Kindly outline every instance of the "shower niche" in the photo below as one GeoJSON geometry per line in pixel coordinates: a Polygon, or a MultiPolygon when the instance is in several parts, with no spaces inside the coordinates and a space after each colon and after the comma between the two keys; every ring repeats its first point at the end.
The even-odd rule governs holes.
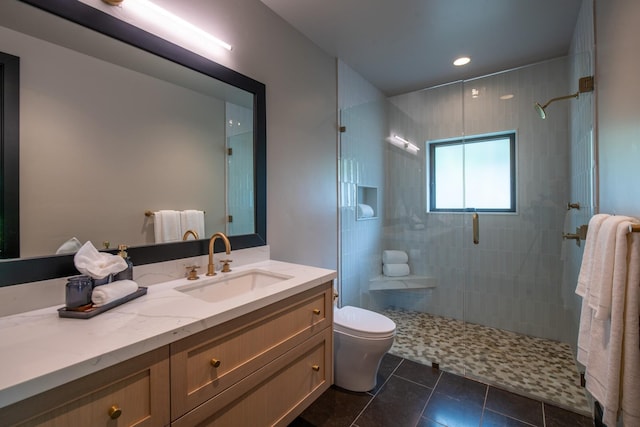
{"type": "Polygon", "coordinates": [[[377,187],[361,186],[357,186],[357,199],[356,220],[363,220],[378,219],[378,191],[377,187]]]}

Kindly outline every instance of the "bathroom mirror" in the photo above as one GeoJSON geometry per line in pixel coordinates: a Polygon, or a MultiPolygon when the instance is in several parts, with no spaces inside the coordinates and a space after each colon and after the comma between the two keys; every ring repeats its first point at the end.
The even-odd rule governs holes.
{"type": "MultiPolygon", "coordinates": [[[[228,115],[229,108],[252,112],[252,137],[253,168],[246,173],[253,176],[253,186],[248,204],[253,208],[253,233],[230,236],[233,249],[264,245],[266,241],[266,137],[265,88],[263,84],[139,29],[80,2],[59,0],[20,0],[4,7],[20,9],[19,18],[28,21],[37,20],[41,29],[51,32],[53,38],[66,38],[79,28],[83,38],[88,38],[86,27],[97,32],[84,45],[96,50],[90,54],[102,61],[110,57],[124,58],[137,69],[132,73],[139,75],[149,73],[149,65],[141,65],[140,56],[151,56],[151,68],[164,72],[163,79],[174,78],[177,83],[200,95],[210,92],[223,102],[216,107],[228,115]],[[177,68],[182,69],[189,77],[178,75],[177,68]],[[110,50],[103,54],[96,51],[106,48],[110,50]]],[[[0,261],[0,286],[22,283],[75,274],[71,255],[23,257],[0,261]]],[[[67,187],[71,200],[59,202],[70,205],[68,215],[72,216],[82,201],[82,193],[92,187],[84,181],[94,177],[100,182],[109,181],[126,190],[127,182],[148,177],[128,172],[125,177],[118,177],[117,155],[106,162],[101,162],[102,155],[83,156],[72,150],[69,156],[77,156],[79,162],[90,162],[92,173],[83,172],[74,183],[56,183],[67,187]],[[83,184],[84,191],[74,189],[79,184],[83,184]]],[[[208,249],[208,236],[200,236],[202,240],[161,244],[138,244],[130,248],[129,252],[136,265],[207,254],[208,249]]],[[[218,184],[215,197],[208,201],[207,216],[218,206],[224,206],[227,189],[218,184]]],[[[141,197],[142,191],[138,188],[108,214],[116,216],[141,197]]],[[[144,216],[144,209],[136,209],[138,227],[150,226],[150,220],[144,216]]],[[[204,180],[225,182],[228,178],[223,175],[209,176],[203,171],[204,180]]],[[[121,125],[118,121],[110,122],[111,114],[104,114],[105,128],[121,125]]],[[[226,147],[220,159],[210,161],[224,170],[226,147]]],[[[53,67],[50,71],[52,84],[64,76],[55,74],[60,71],[53,67]]],[[[174,207],[145,205],[148,210],[169,209],[174,207]]],[[[179,169],[167,168],[167,175],[184,174],[179,169]]],[[[202,209],[202,206],[177,206],[178,209],[202,209]]],[[[126,144],[115,153],[126,156],[126,144]]],[[[21,24],[13,21],[9,28],[13,30],[21,24]]],[[[87,73],[87,79],[98,79],[97,75],[87,73]]],[[[119,243],[130,243],[126,241],[112,241],[112,248],[119,243]]],[[[29,180],[21,170],[21,181],[29,180]]],[[[85,134],[89,141],[98,135],[85,134]]],[[[207,229],[207,235],[225,228],[211,230],[207,229]]],[[[93,223],[101,223],[100,218],[93,217],[93,223]]],[[[47,121],[43,120],[36,125],[41,128],[47,121]]],[[[77,222],[91,215],[78,216],[77,222]]],[[[104,76],[94,84],[102,85],[104,76]]],[[[101,103],[107,101],[102,97],[95,102],[101,103]]],[[[29,198],[28,194],[21,193],[21,198],[29,198]]],[[[128,109],[127,103],[122,103],[121,108],[128,109]]],[[[69,230],[66,235],[73,236],[73,230],[69,230]]],[[[82,122],[78,121],[77,128],[82,128],[82,122]]],[[[42,36],[36,29],[36,38],[42,36]]],[[[46,228],[48,224],[41,224],[40,228],[46,228]]],[[[26,129],[23,121],[20,129],[26,129]]],[[[190,158],[195,163],[201,160],[190,158]]],[[[135,109],[128,114],[136,114],[135,109]]],[[[102,242],[93,242],[97,246],[102,242]]],[[[51,55],[52,62],[56,55],[51,55]]]]}

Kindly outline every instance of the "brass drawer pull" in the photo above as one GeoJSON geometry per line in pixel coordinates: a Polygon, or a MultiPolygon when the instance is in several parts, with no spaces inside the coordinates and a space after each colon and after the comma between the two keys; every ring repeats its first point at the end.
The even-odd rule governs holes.
{"type": "Polygon", "coordinates": [[[320,315],[321,311],[321,310],[316,308],[316,309],[313,310],[313,313],[316,315],[320,315]]]}
{"type": "Polygon", "coordinates": [[[218,368],[220,366],[221,362],[220,360],[213,358],[210,362],[213,367],[218,368]]]}
{"type": "Polygon", "coordinates": [[[312,371],[313,370],[317,372],[320,370],[320,366],[318,365],[313,365],[312,367],[312,371]]]}
{"type": "Polygon", "coordinates": [[[116,405],[114,405],[110,407],[108,412],[111,419],[115,419],[114,420],[120,417],[122,413],[122,410],[116,405]]]}

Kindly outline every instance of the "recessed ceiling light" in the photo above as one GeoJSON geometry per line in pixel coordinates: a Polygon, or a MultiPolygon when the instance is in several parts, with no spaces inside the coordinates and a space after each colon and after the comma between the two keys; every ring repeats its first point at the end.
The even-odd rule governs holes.
{"type": "Polygon", "coordinates": [[[468,57],[459,57],[453,61],[453,64],[456,66],[462,66],[467,64],[472,60],[468,57]]]}

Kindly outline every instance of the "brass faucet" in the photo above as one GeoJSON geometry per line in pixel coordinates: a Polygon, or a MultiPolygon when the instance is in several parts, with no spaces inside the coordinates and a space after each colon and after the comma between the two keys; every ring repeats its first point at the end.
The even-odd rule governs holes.
{"type": "Polygon", "coordinates": [[[185,241],[189,235],[191,235],[193,236],[195,240],[199,240],[199,238],[198,233],[190,229],[188,229],[184,234],[182,240],[185,241]]]}
{"type": "Polygon", "coordinates": [[[212,276],[216,275],[215,268],[213,260],[214,246],[215,241],[218,237],[222,238],[225,245],[226,253],[228,256],[231,251],[231,246],[229,241],[226,235],[221,232],[216,232],[211,238],[209,244],[209,251],[208,270],[206,274],[208,276],[212,276]]]}

